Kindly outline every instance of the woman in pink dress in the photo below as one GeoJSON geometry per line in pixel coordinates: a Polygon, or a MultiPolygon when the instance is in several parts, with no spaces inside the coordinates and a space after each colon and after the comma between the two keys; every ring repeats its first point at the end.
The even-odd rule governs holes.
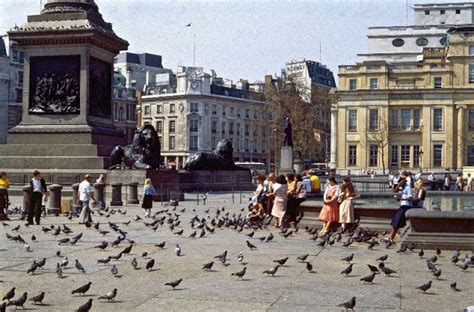
{"type": "Polygon", "coordinates": [[[337,199],[338,199],[340,190],[334,177],[327,178],[329,183],[326,187],[323,197],[324,204],[321,211],[319,215],[319,220],[326,222],[319,234],[325,234],[330,228],[333,222],[338,222],[339,218],[339,211],[337,199]]]}
{"type": "Polygon", "coordinates": [[[276,182],[273,186],[273,192],[272,194],[274,197],[273,207],[271,212],[272,216],[276,217],[276,222],[275,227],[278,228],[280,227],[284,216],[286,211],[287,201],[287,196],[288,188],[285,176],[281,175],[276,178],[276,182]]]}

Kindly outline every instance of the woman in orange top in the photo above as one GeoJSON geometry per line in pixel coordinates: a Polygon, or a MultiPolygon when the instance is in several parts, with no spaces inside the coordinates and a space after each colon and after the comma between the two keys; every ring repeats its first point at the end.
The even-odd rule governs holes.
{"type": "Polygon", "coordinates": [[[325,222],[324,226],[320,232],[320,234],[326,234],[330,228],[333,222],[339,222],[339,211],[338,204],[337,200],[339,195],[339,187],[337,184],[335,177],[331,177],[327,179],[329,183],[326,188],[323,196],[324,204],[321,211],[319,215],[319,220],[323,221],[325,222]]]}

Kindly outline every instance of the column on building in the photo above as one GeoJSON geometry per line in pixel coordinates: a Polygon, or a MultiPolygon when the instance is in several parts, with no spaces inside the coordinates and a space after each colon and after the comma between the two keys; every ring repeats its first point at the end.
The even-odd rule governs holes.
{"type": "Polygon", "coordinates": [[[336,160],[337,140],[337,108],[332,108],[331,111],[331,121],[330,148],[330,162],[333,166],[337,164],[336,160]]]}
{"type": "Polygon", "coordinates": [[[465,123],[465,115],[466,105],[457,105],[456,108],[458,109],[457,114],[457,143],[458,141],[457,148],[457,161],[456,165],[458,170],[461,169],[464,164],[464,161],[466,152],[465,140],[466,136],[464,135],[465,123]]]}

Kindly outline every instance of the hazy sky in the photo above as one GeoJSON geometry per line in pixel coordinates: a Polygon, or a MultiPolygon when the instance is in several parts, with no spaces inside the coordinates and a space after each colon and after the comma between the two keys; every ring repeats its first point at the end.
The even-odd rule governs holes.
{"type": "MultiPolygon", "coordinates": [[[[112,23],[116,33],[130,43],[129,52],[147,52],[162,55],[164,67],[176,70],[178,65],[193,66],[193,40],[196,35],[196,66],[202,66],[207,71],[214,69],[219,76],[236,80],[242,78],[252,81],[263,80],[263,75],[276,73],[290,60],[303,58],[320,61],[320,42],[322,49],[322,63],[327,65],[336,75],[338,65],[353,64],[356,60],[356,54],[367,52],[367,27],[374,26],[406,25],[407,2],[409,7],[408,22],[412,24],[413,16],[411,7],[412,3],[456,2],[460,1],[418,0],[341,0],[287,1],[178,1],[142,0],[95,0],[105,20],[112,23]],[[191,22],[192,27],[183,27],[191,22]]],[[[21,25],[25,22],[27,15],[39,13],[41,0],[0,0],[0,34],[4,33],[15,24],[21,25]]]]}

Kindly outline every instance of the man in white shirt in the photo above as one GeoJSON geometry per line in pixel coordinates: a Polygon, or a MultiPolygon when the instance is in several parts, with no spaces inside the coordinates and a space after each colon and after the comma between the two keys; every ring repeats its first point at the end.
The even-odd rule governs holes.
{"type": "Polygon", "coordinates": [[[95,205],[96,201],[93,195],[93,189],[90,183],[90,175],[86,174],[83,181],[80,183],[78,191],[79,193],[79,199],[82,203],[82,210],[80,216],[80,221],[79,221],[81,224],[90,223],[92,222],[91,214],[91,210],[89,206],[89,202],[90,202],[95,205]]]}

